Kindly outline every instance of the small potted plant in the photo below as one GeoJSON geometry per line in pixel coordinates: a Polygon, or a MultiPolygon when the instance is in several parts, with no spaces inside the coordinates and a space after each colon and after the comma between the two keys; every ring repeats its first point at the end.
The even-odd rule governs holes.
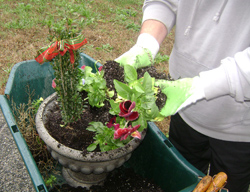
{"type": "MultiPolygon", "coordinates": [[[[36,116],[36,125],[39,136],[43,139],[52,155],[63,167],[62,173],[65,179],[70,185],[75,187],[80,186],[88,188],[93,185],[98,185],[103,183],[106,177],[107,173],[120,166],[130,158],[132,152],[138,146],[145,135],[148,121],[159,120],[159,110],[155,103],[157,90],[154,86],[154,79],[146,72],[143,77],[138,79],[137,72],[132,66],[124,66],[124,82],[113,80],[115,90],[108,89],[104,77],[104,72],[100,66],[98,70],[95,64],[96,73],[92,73],[93,69],[88,66],[83,66],[79,69],[80,60],[79,48],[87,42],[81,34],[77,36],[75,30],[70,29],[72,21],[66,19],[67,23],[66,27],[59,26],[52,28],[50,39],[54,41],[47,47],[40,50],[36,59],[40,63],[52,60],[52,65],[55,72],[55,78],[52,83],[52,85],[56,92],[44,100],[39,109],[36,116]],[[48,127],[51,121],[57,121],[49,117],[59,112],[63,120],[59,122],[61,130],[71,131],[80,120],[87,118],[87,107],[96,110],[103,108],[107,102],[110,106],[108,111],[110,115],[108,121],[102,122],[98,120],[89,123],[87,127],[83,127],[74,134],[81,139],[85,140],[80,134],[85,129],[92,134],[94,141],[85,149],[76,149],[69,147],[57,139],[58,129],[54,135],[48,131],[48,127]]],[[[63,138],[66,143],[70,142],[68,137],[63,138]]],[[[74,139],[71,143],[75,143],[74,139]]]]}

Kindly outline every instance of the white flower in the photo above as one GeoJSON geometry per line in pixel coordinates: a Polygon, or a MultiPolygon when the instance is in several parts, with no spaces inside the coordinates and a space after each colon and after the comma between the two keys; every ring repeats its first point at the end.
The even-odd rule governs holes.
{"type": "Polygon", "coordinates": [[[84,86],[85,82],[85,79],[82,79],[82,83],[84,86]]]}

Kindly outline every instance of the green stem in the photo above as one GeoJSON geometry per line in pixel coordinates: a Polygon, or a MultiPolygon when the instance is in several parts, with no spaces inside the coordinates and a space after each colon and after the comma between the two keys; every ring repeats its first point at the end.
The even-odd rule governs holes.
{"type": "Polygon", "coordinates": [[[64,97],[60,99],[62,99],[61,103],[62,105],[63,111],[65,114],[66,116],[67,114],[65,107],[65,103],[63,101],[65,97],[65,93],[66,93],[64,85],[64,77],[63,73],[62,64],[63,60],[62,62],[62,57],[63,56],[59,55],[60,61],[60,67],[61,77],[62,83],[61,83],[63,91],[63,95],[61,92],[61,98],[62,96],[64,97]]]}
{"type": "Polygon", "coordinates": [[[97,63],[101,61],[100,60],[96,60],[96,62],[94,64],[96,71],[96,72],[100,73],[99,72],[97,68],[97,63]]]}
{"type": "Polygon", "coordinates": [[[126,121],[124,128],[126,128],[129,122],[130,121],[126,121]]]}

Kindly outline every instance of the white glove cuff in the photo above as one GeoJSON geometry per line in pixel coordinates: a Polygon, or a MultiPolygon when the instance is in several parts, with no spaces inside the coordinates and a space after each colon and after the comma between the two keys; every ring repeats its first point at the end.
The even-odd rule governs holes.
{"type": "Polygon", "coordinates": [[[136,45],[137,45],[143,48],[147,48],[152,54],[153,58],[154,59],[159,50],[160,47],[158,41],[151,35],[147,33],[143,33],[141,34],[140,34],[137,40],[136,45]]]}
{"type": "Polygon", "coordinates": [[[204,85],[203,85],[201,80],[200,77],[197,76],[193,78],[193,82],[192,86],[194,87],[194,92],[193,96],[194,95],[196,100],[199,100],[205,98],[204,85]]]}

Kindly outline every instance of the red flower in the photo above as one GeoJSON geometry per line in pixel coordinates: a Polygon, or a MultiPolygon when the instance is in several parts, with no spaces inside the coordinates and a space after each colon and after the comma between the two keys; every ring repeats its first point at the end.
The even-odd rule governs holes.
{"type": "Polygon", "coordinates": [[[135,102],[132,102],[129,100],[121,103],[120,104],[119,106],[120,110],[119,116],[123,117],[127,120],[129,121],[133,121],[137,119],[139,116],[138,112],[134,111],[136,112],[131,111],[135,108],[135,102]]]}
{"type": "Polygon", "coordinates": [[[82,68],[80,69],[83,69],[84,70],[86,66],[84,65],[80,67],[82,68]]]}
{"type": "Polygon", "coordinates": [[[107,123],[107,127],[110,128],[113,126],[116,131],[120,126],[120,125],[116,123],[116,116],[114,116],[114,117],[110,119],[109,123],[107,123]]]}
{"type": "Polygon", "coordinates": [[[130,134],[131,136],[136,138],[141,139],[141,135],[137,130],[140,126],[141,125],[137,125],[133,127],[131,125],[127,128],[119,128],[115,131],[114,135],[114,139],[116,139],[120,138],[121,141],[127,139],[127,138],[130,134]]]}
{"type": "Polygon", "coordinates": [[[55,89],[56,88],[55,77],[52,81],[52,87],[55,89]]]}
{"type": "Polygon", "coordinates": [[[102,70],[103,66],[100,66],[98,69],[99,72],[102,70]]]}

